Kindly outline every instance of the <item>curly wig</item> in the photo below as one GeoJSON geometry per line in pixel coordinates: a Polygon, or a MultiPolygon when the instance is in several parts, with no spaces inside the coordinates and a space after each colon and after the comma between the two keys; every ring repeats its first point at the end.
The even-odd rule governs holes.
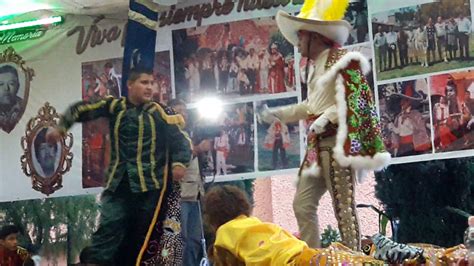
{"type": "Polygon", "coordinates": [[[251,212],[251,206],[247,197],[242,190],[234,186],[228,185],[216,186],[211,188],[206,194],[203,201],[207,220],[211,226],[217,228],[240,215],[245,215],[250,216],[251,212]]]}

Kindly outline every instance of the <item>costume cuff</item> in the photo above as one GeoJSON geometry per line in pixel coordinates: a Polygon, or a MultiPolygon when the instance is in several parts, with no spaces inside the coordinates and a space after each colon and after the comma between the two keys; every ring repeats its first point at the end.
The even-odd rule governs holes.
{"type": "Polygon", "coordinates": [[[172,163],[172,169],[177,166],[184,167],[182,168],[186,168],[188,167],[184,164],[179,162],[176,162],[172,163]]]}

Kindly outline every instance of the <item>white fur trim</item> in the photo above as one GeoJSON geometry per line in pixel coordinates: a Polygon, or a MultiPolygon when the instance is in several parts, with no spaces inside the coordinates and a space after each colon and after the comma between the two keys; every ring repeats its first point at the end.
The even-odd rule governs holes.
{"type": "MultiPolygon", "coordinates": [[[[325,87],[329,86],[331,82],[335,80],[339,72],[344,69],[353,61],[358,61],[363,74],[365,75],[370,72],[371,66],[368,60],[359,52],[347,52],[344,56],[339,59],[327,72],[318,79],[316,86],[317,88],[321,86],[325,87]]],[[[308,101],[311,102],[311,99],[308,101]]],[[[337,86],[336,89],[337,91],[337,86]]],[[[344,102],[345,104],[345,99],[344,102]]]]}
{"type": "Polygon", "coordinates": [[[344,152],[344,145],[347,138],[348,131],[348,127],[346,123],[347,119],[347,107],[345,91],[344,80],[342,76],[339,72],[347,67],[351,61],[358,61],[365,76],[370,70],[370,64],[366,58],[359,52],[349,52],[345,55],[329,69],[327,73],[320,77],[317,86],[327,86],[329,82],[335,79],[336,102],[338,113],[338,129],[336,137],[336,143],[333,149],[333,158],[343,167],[347,167],[351,166],[354,170],[373,170],[377,171],[381,170],[389,164],[391,156],[388,152],[379,153],[372,157],[370,156],[346,156],[344,152]]]}
{"type": "Polygon", "coordinates": [[[334,78],[338,72],[344,69],[349,66],[349,64],[353,61],[358,61],[360,65],[361,70],[364,75],[368,74],[371,68],[371,66],[368,60],[359,52],[353,51],[355,52],[348,52],[339,59],[327,72],[327,73],[320,77],[319,81],[318,79],[318,83],[320,82],[325,83],[330,80],[334,78]]]}

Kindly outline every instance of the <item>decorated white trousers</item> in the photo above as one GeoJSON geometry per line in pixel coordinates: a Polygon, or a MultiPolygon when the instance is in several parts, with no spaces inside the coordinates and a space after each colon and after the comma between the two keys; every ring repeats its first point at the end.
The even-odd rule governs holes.
{"type": "Polygon", "coordinates": [[[338,163],[332,158],[332,148],[335,144],[335,136],[323,138],[318,140],[319,150],[319,165],[321,169],[319,177],[307,176],[300,175],[297,185],[297,189],[293,203],[293,207],[298,224],[302,240],[306,242],[311,248],[321,248],[319,229],[318,217],[317,213],[319,202],[324,193],[328,191],[332,199],[334,211],[338,224],[340,234],[344,245],[354,250],[360,250],[360,235],[359,224],[356,211],[355,195],[354,194],[355,177],[350,168],[346,168],[340,167],[338,163]]]}

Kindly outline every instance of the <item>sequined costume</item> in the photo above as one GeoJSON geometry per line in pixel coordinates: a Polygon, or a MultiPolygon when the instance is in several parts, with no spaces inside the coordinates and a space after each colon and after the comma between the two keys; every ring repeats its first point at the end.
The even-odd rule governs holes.
{"type": "Polygon", "coordinates": [[[308,133],[306,154],[300,169],[296,193],[293,206],[300,230],[302,239],[312,247],[319,247],[320,243],[317,213],[318,203],[324,193],[328,190],[333,200],[333,205],[344,245],[355,250],[360,248],[360,233],[355,204],[354,190],[356,173],[362,179],[364,171],[379,170],[387,165],[390,159],[390,154],[385,151],[371,88],[367,84],[364,76],[370,69],[370,65],[366,58],[357,52],[348,52],[342,49],[332,48],[322,52],[311,65],[308,83],[308,99],[298,104],[283,107],[272,110],[272,114],[285,123],[293,122],[304,119],[310,124],[321,116],[327,119],[329,123],[321,134],[317,135],[313,133],[308,133]]]}

